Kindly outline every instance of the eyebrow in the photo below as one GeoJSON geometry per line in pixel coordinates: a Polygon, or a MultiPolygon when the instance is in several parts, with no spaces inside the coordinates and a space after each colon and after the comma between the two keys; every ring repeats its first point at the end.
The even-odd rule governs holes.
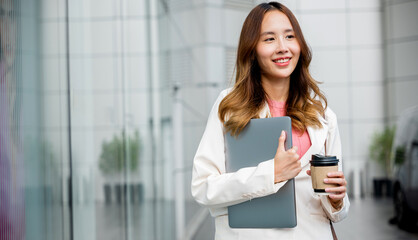
{"type": "MultiPolygon", "coordinates": [[[[259,36],[270,35],[274,35],[275,33],[276,32],[269,31],[268,32],[264,32],[259,36]]],[[[285,29],[284,31],[285,33],[292,32],[293,32],[293,29],[285,29]]]]}

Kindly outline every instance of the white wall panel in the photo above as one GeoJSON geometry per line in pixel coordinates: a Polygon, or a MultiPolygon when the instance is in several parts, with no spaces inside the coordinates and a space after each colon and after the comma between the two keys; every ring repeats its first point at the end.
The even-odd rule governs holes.
{"type": "Polygon", "coordinates": [[[385,74],[387,78],[392,78],[395,76],[396,76],[395,70],[395,66],[396,62],[395,53],[396,45],[394,44],[385,44],[385,49],[384,53],[385,58],[384,60],[385,66],[385,74]]]}
{"type": "Polygon", "coordinates": [[[309,45],[313,47],[344,47],[347,43],[347,39],[346,18],[345,13],[322,13],[318,14],[304,14],[299,17],[300,24],[305,37],[309,45]]]}
{"type": "Polygon", "coordinates": [[[92,115],[91,126],[84,126],[91,129],[91,130],[98,127],[103,128],[117,125],[122,126],[123,122],[124,115],[124,111],[122,103],[122,92],[117,92],[113,93],[80,93],[76,95],[81,101],[86,102],[91,102],[91,108],[84,110],[91,112],[90,114],[92,115]]]}
{"type": "Polygon", "coordinates": [[[365,49],[359,48],[355,48],[351,50],[350,55],[351,61],[350,59],[352,82],[354,83],[377,82],[382,82],[384,79],[384,71],[383,67],[384,63],[383,54],[383,48],[378,48],[372,49],[374,48],[365,49]]]}
{"type": "Polygon", "coordinates": [[[199,0],[202,2],[208,3],[212,5],[222,6],[222,5],[224,2],[224,0],[199,0]]]}
{"type": "MultiPolygon", "coordinates": [[[[418,75],[418,69],[417,65],[418,61],[418,41],[413,41],[411,42],[402,42],[394,44],[394,65],[390,67],[394,67],[394,72],[396,77],[409,76],[413,76],[418,75]]],[[[393,56],[388,56],[391,57],[393,56]]]]}
{"type": "Polygon", "coordinates": [[[99,18],[108,17],[119,16],[120,14],[120,3],[117,2],[119,1],[111,0],[91,0],[87,1],[83,1],[85,2],[89,5],[90,13],[89,12],[89,17],[94,18],[99,18]]]}
{"type": "MultiPolygon", "coordinates": [[[[173,88],[171,87],[164,87],[160,92],[160,109],[161,119],[170,119],[172,122],[173,110],[174,99],[173,96],[173,88]]],[[[146,92],[141,92],[141,94],[146,94],[146,92]]],[[[152,108],[150,112],[154,111],[153,110],[152,108]]]]}
{"type": "Polygon", "coordinates": [[[184,84],[189,83],[193,81],[192,74],[193,65],[196,65],[192,61],[192,59],[195,59],[192,53],[193,48],[190,48],[183,51],[172,51],[169,56],[169,60],[168,67],[170,82],[166,82],[167,84],[165,87],[170,84],[179,83],[184,84]]]}
{"type": "MultiPolygon", "coordinates": [[[[190,171],[192,170],[191,165],[192,167],[194,157],[200,142],[201,138],[203,135],[206,125],[207,124],[200,121],[200,123],[193,124],[189,124],[184,126],[184,131],[185,149],[185,153],[187,153],[184,157],[185,166],[189,167],[190,168],[186,171],[190,171]]],[[[189,189],[190,187],[186,188],[189,189]]],[[[191,191],[186,191],[189,192],[191,191]]]]}
{"type": "Polygon", "coordinates": [[[189,79],[189,83],[190,83],[195,86],[196,84],[208,81],[208,74],[206,64],[210,64],[206,61],[208,60],[206,55],[207,51],[205,46],[199,46],[201,47],[197,47],[190,49],[188,49],[189,53],[189,59],[187,59],[190,69],[187,70],[191,73],[191,79],[189,79]]]}
{"type": "Polygon", "coordinates": [[[405,3],[393,5],[392,7],[393,21],[393,30],[391,38],[399,38],[413,36],[418,36],[418,28],[416,25],[418,22],[418,14],[416,14],[418,10],[418,1],[411,1],[405,3]]]}
{"type": "MultiPolygon", "coordinates": [[[[150,76],[148,63],[147,56],[143,55],[145,56],[133,57],[125,58],[125,78],[127,82],[128,89],[132,90],[136,90],[149,91],[149,85],[148,80],[150,76]]],[[[163,69],[167,68],[167,66],[164,62],[160,62],[163,69]]]]}
{"type": "Polygon", "coordinates": [[[343,10],[345,9],[346,1],[344,0],[318,0],[314,1],[308,0],[300,0],[299,2],[299,6],[300,10],[330,10],[339,9],[343,10]]]}
{"type": "Polygon", "coordinates": [[[148,47],[147,41],[148,35],[146,34],[147,30],[146,19],[140,19],[138,20],[124,20],[122,24],[124,28],[123,30],[124,38],[124,47],[123,51],[130,54],[135,53],[143,53],[145,54],[149,52],[148,47]]]}
{"type": "Polygon", "coordinates": [[[328,50],[324,49],[322,50],[313,50],[313,58],[310,66],[312,76],[318,81],[323,82],[327,84],[332,83],[346,83],[348,80],[347,50],[328,50]]]}
{"type": "Polygon", "coordinates": [[[67,73],[66,70],[66,59],[63,57],[59,58],[46,58],[42,60],[42,86],[43,90],[48,91],[62,91],[66,88],[67,84],[66,77],[65,79],[67,73]]]}
{"type": "MultiPolygon", "coordinates": [[[[135,125],[141,125],[148,126],[150,118],[149,117],[148,113],[150,112],[149,97],[149,92],[145,91],[140,92],[128,93],[127,100],[129,103],[130,110],[129,113],[130,114],[129,118],[129,122],[130,126],[135,125]]],[[[110,114],[112,113],[111,108],[106,109],[106,111],[110,114]]]]}
{"type": "Polygon", "coordinates": [[[206,49],[206,53],[207,63],[206,67],[207,77],[207,81],[210,83],[220,83],[224,82],[225,78],[225,52],[223,47],[209,47],[209,45],[206,49]]]}
{"type": "Polygon", "coordinates": [[[383,121],[379,122],[360,122],[354,123],[353,128],[353,137],[352,141],[353,145],[352,149],[353,153],[352,158],[353,160],[364,161],[368,161],[369,147],[374,133],[379,130],[383,129],[383,121]]]}
{"type": "MultiPolygon", "coordinates": [[[[72,55],[74,54],[79,55],[83,55],[90,54],[91,52],[91,38],[92,40],[90,29],[91,27],[89,23],[83,22],[71,21],[70,19],[69,26],[69,35],[68,37],[71,44],[71,46],[69,50],[69,54],[72,55]]],[[[109,28],[109,26],[106,27],[109,28]]]]}
{"type": "Polygon", "coordinates": [[[341,139],[342,149],[343,162],[344,166],[345,167],[350,165],[350,158],[352,154],[351,139],[352,134],[351,130],[352,128],[352,124],[346,121],[341,121],[339,117],[337,116],[338,125],[341,139]]]}
{"type": "Polygon", "coordinates": [[[356,45],[373,44],[377,45],[382,43],[381,14],[380,12],[354,12],[349,14],[349,18],[350,32],[349,37],[351,45],[356,45]]]}
{"type": "Polygon", "coordinates": [[[146,15],[149,9],[147,7],[147,1],[143,0],[144,1],[132,0],[118,0],[123,2],[123,13],[125,17],[146,17],[146,15]]]}
{"type": "Polygon", "coordinates": [[[56,19],[60,18],[63,19],[65,15],[65,7],[66,1],[64,0],[41,0],[40,3],[41,4],[40,8],[39,8],[41,12],[40,17],[42,19],[56,19]]]}
{"type": "Polygon", "coordinates": [[[239,38],[244,21],[248,13],[248,12],[236,10],[226,9],[224,11],[224,18],[225,22],[223,23],[225,27],[224,28],[224,40],[225,40],[224,44],[227,46],[232,46],[234,47],[238,45],[239,38]]]}
{"type": "Polygon", "coordinates": [[[222,9],[218,8],[206,8],[205,15],[206,19],[205,28],[205,42],[212,44],[223,44],[224,40],[223,31],[224,33],[224,15],[222,9]]]}
{"type": "Polygon", "coordinates": [[[352,96],[350,100],[353,105],[353,119],[359,120],[362,122],[363,120],[374,121],[379,121],[384,118],[383,97],[384,91],[384,87],[382,83],[377,85],[365,86],[358,85],[353,87],[352,96]]]}
{"type": "Polygon", "coordinates": [[[96,58],[91,60],[91,79],[84,79],[91,82],[90,88],[85,89],[85,90],[89,89],[94,90],[106,90],[110,91],[115,90],[122,90],[122,79],[115,75],[118,71],[117,67],[115,67],[115,62],[120,61],[120,58],[108,57],[107,58],[103,57],[104,58],[96,58]]]}
{"type": "Polygon", "coordinates": [[[111,53],[116,51],[115,46],[120,46],[119,44],[115,45],[119,39],[120,29],[120,21],[107,21],[94,21],[87,23],[83,23],[91,27],[88,33],[91,37],[90,48],[86,50],[85,54],[91,53],[92,54],[96,54],[111,53]]]}
{"type": "Polygon", "coordinates": [[[328,105],[337,115],[338,119],[340,119],[347,120],[351,118],[350,113],[350,101],[352,100],[350,97],[348,89],[346,84],[342,84],[337,86],[329,87],[327,87],[325,83],[324,85],[319,86],[321,90],[325,93],[326,97],[327,97],[328,105]]]}
{"type": "Polygon", "coordinates": [[[418,78],[416,75],[415,79],[412,79],[408,81],[400,81],[394,82],[394,89],[396,92],[396,96],[397,96],[395,104],[395,114],[399,117],[402,112],[403,111],[408,108],[413,106],[417,106],[418,104],[418,78]]]}
{"type": "MultiPolygon", "coordinates": [[[[207,117],[211,109],[206,107],[208,103],[207,95],[208,89],[204,87],[198,87],[188,88],[186,87],[182,89],[182,93],[183,97],[182,98],[185,104],[183,106],[183,117],[186,127],[188,123],[193,123],[206,122],[207,120],[206,115],[207,117]]],[[[214,101],[209,104],[213,105],[214,101]]]]}
{"type": "Polygon", "coordinates": [[[54,21],[50,21],[52,22],[45,22],[41,25],[42,39],[41,43],[42,45],[42,54],[47,55],[53,55],[64,54],[66,51],[66,44],[65,46],[66,40],[65,27],[66,27],[64,22],[54,21]]]}
{"type": "Polygon", "coordinates": [[[205,40],[206,35],[205,31],[205,11],[201,8],[175,13],[172,12],[169,19],[170,23],[170,30],[169,32],[171,45],[172,49],[176,49],[188,47],[195,45],[202,44],[205,40]]]}
{"type": "Polygon", "coordinates": [[[69,8],[70,18],[108,18],[113,17],[119,15],[120,9],[120,5],[117,1],[111,0],[74,0],[69,2],[69,8]]]}
{"type": "Polygon", "coordinates": [[[63,100],[60,93],[52,93],[54,94],[48,93],[50,94],[44,94],[42,97],[42,103],[45,108],[45,109],[49,109],[44,113],[43,117],[43,121],[42,125],[46,127],[48,129],[53,129],[58,130],[61,126],[61,118],[64,117],[60,115],[61,111],[62,105],[65,102],[60,102],[63,100]]]}
{"type": "Polygon", "coordinates": [[[349,8],[359,9],[364,8],[380,8],[381,4],[381,0],[348,0],[348,4],[349,8]]]}
{"type": "Polygon", "coordinates": [[[110,91],[114,89],[121,89],[122,87],[120,79],[117,75],[116,77],[115,66],[120,62],[120,58],[116,59],[112,57],[104,57],[102,58],[92,58],[94,59],[76,58],[71,61],[71,76],[74,80],[72,83],[72,89],[77,90],[89,91],[96,90],[106,90],[110,91]]]}
{"type": "Polygon", "coordinates": [[[70,70],[69,68],[71,78],[72,78],[71,86],[71,90],[80,90],[91,89],[91,71],[90,60],[81,58],[75,58],[70,60],[70,70]]]}

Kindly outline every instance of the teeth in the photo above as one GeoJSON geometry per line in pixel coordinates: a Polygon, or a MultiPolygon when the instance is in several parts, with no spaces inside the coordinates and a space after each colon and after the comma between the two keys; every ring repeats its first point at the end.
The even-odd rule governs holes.
{"type": "Polygon", "coordinates": [[[283,59],[275,60],[273,61],[279,63],[284,63],[289,61],[290,59],[291,58],[287,58],[283,59]]]}

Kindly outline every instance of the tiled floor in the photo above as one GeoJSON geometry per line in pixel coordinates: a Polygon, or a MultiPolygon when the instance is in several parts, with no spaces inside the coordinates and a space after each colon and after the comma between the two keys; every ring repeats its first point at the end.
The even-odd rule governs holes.
{"type": "MultiPolygon", "coordinates": [[[[124,209],[119,205],[96,205],[96,239],[108,240],[119,239],[124,239],[127,234],[131,235],[130,239],[163,240],[169,240],[174,239],[175,234],[174,217],[174,204],[171,202],[147,202],[143,204],[134,204],[127,209],[128,215],[123,215],[124,209]],[[154,217],[157,215],[161,217],[154,217]]],[[[351,205],[348,217],[342,221],[334,225],[338,236],[340,240],[418,240],[418,233],[409,233],[399,229],[395,226],[388,223],[388,221],[393,215],[393,208],[391,199],[387,198],[383,198],[377,199],[369,197],[364,199],[351,199],[351,205]]],[[[214,223],[212,217],[208,216],[205,221],[199,228],[193,239],[196,240],[214,240],[214,223]]],[[[192,215],[197,212],[198,205],[193,202],[187,205],[186,219],[190,220],[192,215]]]]}
{"type": "MultiPolygon", "coordinates": [[[[418,239],[418,233],[413,234],[400,230],[396,226],[388,224],[388,220],[393,216],[392,200],[388,198],[374,199],[376,198],[364,198],[366,199],[351,200],[351,206],[349,216],[341,222],[335,224],[335,229],[339,239],[340,240],[409,240],[418,239]]],[[[195,236],[194,240],[208,240],[213,239],[214,228],[213,221],[210,216],[200,229],[195,236]]]]}
{"type": "Polygon", "coordinates": [[[397,226],[388,224],[388,220],[394,216],[392,201],[390,198],[383,198],[379,199],[371,198],[364,198],[366,199],[351,200],[351,205],[349,214],[347,218],[339,223],[335,224],[336,231],[340,240],[366,239],[369,240],[403,240],[418,239],[418,234],[409,233],[399,229],[397,226]]]}

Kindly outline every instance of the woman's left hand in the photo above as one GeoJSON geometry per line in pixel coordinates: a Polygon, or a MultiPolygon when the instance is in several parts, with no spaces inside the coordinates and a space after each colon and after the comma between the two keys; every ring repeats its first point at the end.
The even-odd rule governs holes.
{"type": "MultiPolygon", "coordinates": [[[[327,174],[328,178],[324,179],[324,183],[339,185],[336,187],[330,187],[325,189],[326,192],[329,193],[328,198],[333,207],[338,210],[341,209],[341,208],[343,204],[343,200],[346,194],[346,187],[347,183],[345,179],[344,173],[341,171],[337,171],[339,172],[330,172],[327,174]]],[[[310,176],[311,174],[310,170],[307,170],[307,174],[310,176]]]]}

